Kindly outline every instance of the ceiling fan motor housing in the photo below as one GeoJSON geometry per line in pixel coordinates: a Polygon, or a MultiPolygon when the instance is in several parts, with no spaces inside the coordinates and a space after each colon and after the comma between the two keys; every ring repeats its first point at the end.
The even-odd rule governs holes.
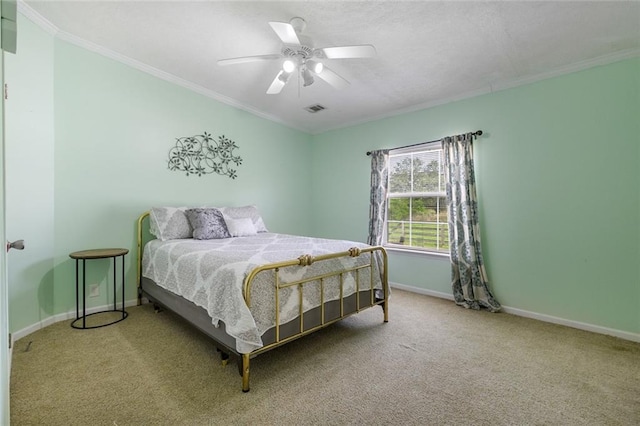
{"type": "Polygon", "coordinates": [[[308,46],[304,45],[300,45],[298,46],[284,46],[281,52],[283,56],[288,57],[299,58],[305,60],[313,56],[313,49],[308,46]]]}

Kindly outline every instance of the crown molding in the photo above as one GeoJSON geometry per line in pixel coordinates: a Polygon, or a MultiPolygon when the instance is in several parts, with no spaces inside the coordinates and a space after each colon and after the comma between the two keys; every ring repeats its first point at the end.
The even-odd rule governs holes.
{"type": "Polygon", "coordinates": [[[552,78],[592,68],[598,66],[607,65],[616,62],[637,57],[640,57],[640,49],[629,49],[625,50],[574,63],[545,72],[512,80],[492,86],[493,91],[503,90],[525,85],[552,78]]]}
{"type": "Polygon", "coordinates": [[[285,126],[305,133],[309,133],[309,131],[279,118],[262,112],[242,103],[167,72],[161,70],[137,60],[61,30],[21,0],[18,0],[18,11],[49,34],[61,40],[121,63],[133,68],[189,90],[227,105],[249,113],[253,115],[285,126]]]}
{"type": "Polygon", "coordinates": [[[17,11],[23,15],[42,29],[50,35],[55,36],[60,32],[59,28],[53,24],[21,0],[17,0],[17,11]]]}
{"type": "Polygon", "coordinates": [[[317,135],[327,132],[360,125],[405,114],[428,109],[457,101],[468,99],[487,94],[530,84],[540,81],[632,58],[640,57],[640,49],[630,49],[571,64],[549,71],[519,78],[495,84],[491,83],[484,87],[451,97],[414,105],[387,113],[345,123],[341,125],[313,131],[263,112],[206,88],[96,44],[61,30],[21,0],[17,0],[18,12],[22,14],[45,31],[53,36],[82,48],[99,54],[166,81],[256,116],[311,135],[317,135]]]}
{"type": "Polygon", "coordinates": [[[418,104],[387,113],[364,119],[347,123],[312,134],[320,134],[326,132],[364,124],[375,121],[432,108],[438,106],[504,90],[510,89],[569,74],[589,69],[598,66],[606,65],[628,59],[640,57],[640,49],[629,49],[622,51],[575,63],[546,72],[515,79],[498,84],[490,84],[482,88],[460,94],[455,96],[437,100],[432,102],[418,104]]]}

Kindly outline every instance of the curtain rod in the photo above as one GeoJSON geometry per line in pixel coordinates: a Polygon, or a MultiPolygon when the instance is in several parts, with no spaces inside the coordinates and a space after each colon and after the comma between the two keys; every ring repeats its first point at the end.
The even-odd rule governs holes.
{"type": "MultiPolygon", "coordinates": [[[[402,149],[420,145],[442,141],[443,138],[439,139],[430,141],[413,144],[400,147],[392,148],[393,150],[398,149],[402,149]]],[[[473,136],[481,136],[483,133],[482,129],[472,133],[473,136]]],[[[372,153],[369,151],[365,153],[368,156],[372,153]]]]}

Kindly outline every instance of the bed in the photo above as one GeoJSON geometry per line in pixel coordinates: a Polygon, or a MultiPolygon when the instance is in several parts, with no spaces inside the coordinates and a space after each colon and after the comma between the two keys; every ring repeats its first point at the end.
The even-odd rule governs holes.
{"type": "Polygon", "coordinates": [[[387,255],[384,248],[350,241],[321,239],[268,232],[254,205],[240,208],[219,208],[216,214],[224,219],[229,232],[220,237],[201,239],[195,238],[203,228],[191,220],[195,209],[171,207],[153,208],[139,216],[137,224],[137,238],[138,304],[145,298],[157,307],[170,310],[210,337],[221,354],[224,365],[231,355],[237,360],[244,393],[249,391],[250,360],[262,353],[320,329],[377,304],[382,307],[384,323],[388,321],[388,300],[387,255]],[[237,226],[241,221],[249,230],[237,226]]]}

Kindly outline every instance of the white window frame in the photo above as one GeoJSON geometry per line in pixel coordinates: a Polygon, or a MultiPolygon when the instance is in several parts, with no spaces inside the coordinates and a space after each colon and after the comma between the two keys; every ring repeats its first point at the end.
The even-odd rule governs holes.
{"type": "MultiPolygon", "coordinates": [[[[425,192],[413,191],[413,168],[411,171],[411,191],[395,193],[391,192],[391,159],[396,156],[405,156],[408,154],[418,154],[430,151],[442,151],[441,141],[437,141],[410,147],[391,150],[389,152],[389,167],[388,180],[387,184],[389,189],[386,196],[387,212],[389,212],[390,206],[390,200],[394,198],[409,198],[410,203],[413,198],[418,198],[431,197],[436,198],[438,203],[441,198],[444,198],[446,204],[446,192],[444,188],[444,182],[440,179],[439,184],[443,191],[435,192],[425,192]]],[[[388,216],[385,221],[383,240],[383,244],[386,248],[394,250],[431,254],[441,256],[449,256],[449,246],[443,249],[422,247],[395,243],[388,241],[389,229],[389,224],[398,221],[390,220],[388,216]]],[[[441,222],[438,217],[437,221],[433,222],[437,228],[444,223],[447,227],[448,233],[448,223],[441,222]]],[[[413,223],[411,216],[413,211],[411,203],[409,209],[409,224],[413,223]]],[[[409,242],[412,238],[411,231],[411,226],[409,226],[409,242]]],[[[441,162],[440,167],[445,167],[441,162]]],[[[436,238],[440,238],[437,232],[436,238]]],[[[436,247],[440,245],[438,240],[436,247]]]]}

